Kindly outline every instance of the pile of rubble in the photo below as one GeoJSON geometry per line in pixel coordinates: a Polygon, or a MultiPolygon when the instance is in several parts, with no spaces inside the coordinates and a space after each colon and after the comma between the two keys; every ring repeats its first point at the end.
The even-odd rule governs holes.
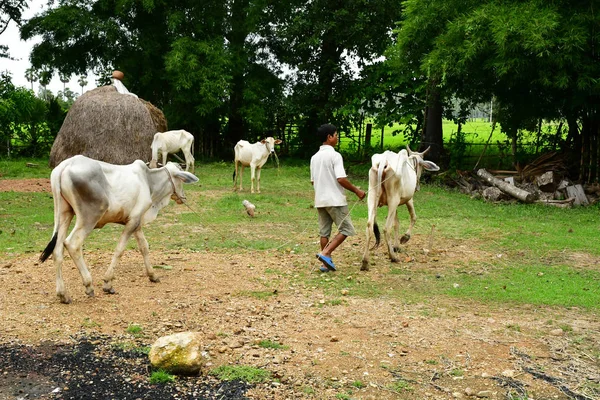
{"type": "Polygon", "coordinates": [[[541,203],[552,206],[567,208],[574,206],[586,206],[598,202],[600,197],[600,184],[577,184],[564,177],[565,171],[560,162],[556,161],[553,153],[540,158],[519,171],[511,171],[478,169],[476,172],[458,171],[458,177],[453,178],[453,183],[463,192],[475,197],[482,197],[486,200],[494,202],[498,201],[515,200],[527,203],[541,203]]]}

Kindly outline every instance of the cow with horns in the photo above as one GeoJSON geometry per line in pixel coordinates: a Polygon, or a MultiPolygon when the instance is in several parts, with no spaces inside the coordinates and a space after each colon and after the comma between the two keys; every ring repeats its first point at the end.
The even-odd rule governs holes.
{"type": "Polygon", "coordinates": [[[138,160],[128,165],[113,165],[78,155],[62,161],[51,173],[51,184],[54,201],[54,227],[52,239],[39,258],[42,263],[52,254],[56,272],[56,293],[62,303],[70,303],[71,299],[65,287],[62,275],[63,253],[66,248],[80,272],[86,293],[90,296],[94,295],[91,275],[83,258],[82,247],[84,241],[93,229],[101,228],[108,223],[116,223],[125,225],[111,262],[105,273],[103,289],[106,293],[115,293],[112,285],[115,269],[124,251],[129,238],[133,235],[136,239],[145,264],[146,273],[152,282],[158,282],[159,278],[155,275],[149,260],[149,250],[147,242],[142,231],[142,227],[156,218],[160,210],[168,204],[171,198],[181,205],[185,199],[183,191],[183,183],[197,182],[198,178],[191,173],[182,170],[177,164],[171,163],[157,169],[149,169],[142,160],[138,160]],[[67,237],[67,233],[73,216],[77,216],[74,228],[67,237]]]}
{"type": "Polygon", "coordinates": [[[256,181],[256,192],[260,194],[260,182],[261,170],[270,155],[275,154],[275,146],[283,142],[279,139],[274,139],[272,136],[252,144],[245,140],[241,140],[234,146],[234,167],[233,180],[234,182],[233,189],[236,190],[238,175],[238,166],[242,166],[239,175],[239,190],[242,191],[242,180],[244,167],[250,166],[251,172],[251,193],[255,193],[254,186],[256,181]]]}
{"type": "Polygon", "coordinates": [[[369,173],[368,210],[368,219],[366,231],[366,241],[361,270],[369,270],[369,248],[371,235],[375,235],[375,248],[380,244],[380,233],[376,220],[377,208],[386,205],[388,206],[388,212],[384,230],[384,234],[388,249],[391,262],[398,262],[397,248],[399,248],[398,239],[399,223],[397,215],[397,207],[406,203],[410,216],[410,224],[408,230],[400,239],[400,243],[404,244],[410,239],[413,227],[416,221],[416,216],[413,201],[413,196],[418,187],[421,174],[423,169],[431,171],[438,171],[439,167],[434,163],[423,159],[429,148],[422,152],[414,152],[408,147],[397,153],[390,151],[372,155],[372,166],[369,173]],[[394,233],[392,238],[392,229],[394,233]]]}

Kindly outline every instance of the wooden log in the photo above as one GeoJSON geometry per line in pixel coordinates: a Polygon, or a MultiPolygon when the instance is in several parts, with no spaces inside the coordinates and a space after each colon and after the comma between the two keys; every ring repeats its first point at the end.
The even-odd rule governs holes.
{"type": "Polygon", "coordinates": [[[575,197],[574,205],[589,205],[589,202],[587,198],[583,189],[582,185],[578,184],[577,185],[569,186],[566,189],[567,193],[569,197],[575,197]]]}
{"type": "Polygon", "coordinates": [[[561,208],[570,208],[572,207],[576,197],[572,197],[565,200],[540,200],[536,201],[536,203],[540,203],[545,205],[558,207],[561,208]]]}
{"type": "Polygon", "coordinates": [[[508,183],[500,179],[496,178],[484,169],[482,168],[477,171],[477,175],[479,176],[494,186],[495,186],[504,192],[526,203],[532,203],[536,199],[535,195],[508,183]]]}

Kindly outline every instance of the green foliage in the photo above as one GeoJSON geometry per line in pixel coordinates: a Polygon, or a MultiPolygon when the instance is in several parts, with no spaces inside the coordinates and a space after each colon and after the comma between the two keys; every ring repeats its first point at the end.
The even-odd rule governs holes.
{"type": "Polygon", "coordinates": [[[136,324],[129,324],[126,330],[127,333],[131,334],[135,337],[141,337],[143,334],[143,329],[140,325],[136,324]]]}
{"type": "Polygon", "coordinates": [[[250,383],[261,383],[271,379],[271,373],[266,370],[249,366],[222,365],[209,371],[209,374],[217,377],[218,379],[226,381],[238,380],[250,383]]]}
{"type": "Polygon", "coordinates": [[[276,342],[269,340],[261,340],[258,344],[259,347],[271,349],[285,350],[289,349],[289,346],[287,346],[283,345],[278,342],[276,342]]]}
{"type": "Polygon", "coordinates": [[[161,369],[162,370],[152,371],[151,376],[150,375],[149,380],[151,384],[165,384],[174,382],[176,378],[175,376],[171,374],[166,371],[161,369]]]}

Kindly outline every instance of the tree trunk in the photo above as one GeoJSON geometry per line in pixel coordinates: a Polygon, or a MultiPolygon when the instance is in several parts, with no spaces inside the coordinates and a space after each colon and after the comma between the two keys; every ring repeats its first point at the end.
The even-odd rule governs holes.
{"type": "Polygon", "coordinates": [[[425,134],[419,151],[424,151],[427,147],[431,147],[428,153],[428,159],[439,164],[443,149],[443,140],[442,117],[443,109],[439,92],[433,83],[431,82],[428,97],[428,103],[426,111],[425,134]]]}
{"type": "Polygon", "coordinates": [[[244,105],[244,101],[245,81],[244,77],[248,63],[248,57],[245,46],[245,41],[248,35],[248,28],[246,23],[247,17],[248,0],[234,0],[232,6],[231,12],[232,30],[228,36],[230,49],[232,54],[232,81],[228,122],[228,128],[226,136],[226,144],[230,147],[234,146],[238,141],[245,138],[246,134],[244,120],[242,114],[242,109],[244,105]]]}

